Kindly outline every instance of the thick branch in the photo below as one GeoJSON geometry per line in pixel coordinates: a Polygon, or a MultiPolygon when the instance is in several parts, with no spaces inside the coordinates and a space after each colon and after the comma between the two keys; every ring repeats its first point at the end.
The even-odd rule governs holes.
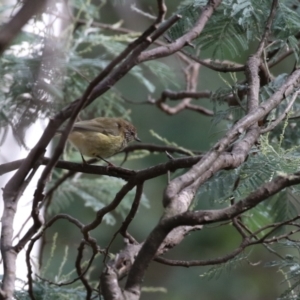
{"type": "Polygon", "coordinates": [[[208,224],[223,221],[229,220],[254,207],[271,196],[277,193],[283,189],[289,186],[295,185],[300,183],[300,173],[296,173],[290,175],[277,177],[273,180],[263,185],[257,190],[253,192],[247,197],[231,206],[226,208],[217,210],[189,211],[183,213],[163,220],[156,226],[150,234],[139,252],[137,257],[129,273],[127,282],[125,288],[129,294],[137,295],[140,289],[140,285],[144,277],[144,274],[151,260],[153,260],[159,247],[170,231],[179,226],[183,226],[187,225],[191,226],[208,224]]]}
{"type": "Polygon", "coordinates": [[[299,85],[300,70],[296,70],[291,74],[283,85],[267,100],[249,114],[248,114],[237,122],[215,146],[196,164],[185,174],[176,178],[170,182],[165,192],[165,201],[168,201],[177,195],[178,198],[180,191],[181,191],[192,183],[210,168],[211,164],[214,163],[224,150],[229,147],[229,145],[243,133],[253,124],[264,118],[270,111],[277,107],[277,105],[299,85]]]}

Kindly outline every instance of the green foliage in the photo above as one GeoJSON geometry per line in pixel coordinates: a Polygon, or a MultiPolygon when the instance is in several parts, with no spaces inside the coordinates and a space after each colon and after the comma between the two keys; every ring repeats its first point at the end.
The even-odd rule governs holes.
{"type": "Polygon", "coordinates": [[[230,106],[229,108],[225,109],[218,110],[216,109],[216,105],[214,105],[214,115],[212,118],[212,125],[214,126],[221,122],[222,121],[227,120],[234,121],[238,120],[245,115],[245,112],[241,107],[237,106],[230,106]]]}
{"type": "MultiPolygon", "coordinates": [[[[237,169],[225,171],[223,170],[219,172],[212,178],[203,184],[199,190],[196,198],[196,202],[202,199],[210,201],[211,205],[223,205],[231,200],[238,201],[242,200],[265,183],[273,179],[280,174],[290,174],[297,171],[300,163],[300,156],[297,147],[286,150],[282,149],[279,144],[270,144],[268,137],[262,137],[261,142],[260,149],[253,149],[246,162],[237,169]]],[[[299,187],[295,186],[294,187],[286,189],[265,201],[243,215],[243,219],[248,228],[254,231],[273,222],[279,222],[288,220],[296,216],[299,212],[299,187]]],[[[260,232],[261,236],[267,232],[260,232]]],[[[195,204],[196,209],[198,204],[195,204]]]]}
{"type": "Polygon", "coordinates": [[[245,88],[244,86],[240,85],[235,82],[231,85],[226,81],[226,87],[222,87],[218,89],[212,94],[210,98],[212,102],[213,106],[214,115],[212,118],[212,125],[217,125],[220,121],[225,121],[233,123],[241,118],[245,115],[245,99],[239,99],[238,92],[244,90],[245,88]],[[232,96],[233,92],[235,96],[235,102],[239,102],[239,105],[227,106],[223,105],[225,104],[228,98],[232,96]]]}
{"type": "MultiPolygon", "coordinates": [[[[36,300],[46,300],[63,299],[70,300],[68,299],[80,300],[86,298],[86,291],[79,280],[78,280],[71,284],[64,286],[60,286],[61,283],[65,283],[70,281],[74,278],[76,278],[76,270],[74,269],[70,272],[66,274],[63,274],[63,269],[65,265],[68,258],[68,247],[65,248],[65,254],[61,262],[57,267],[57,273],[55,273],[54,279],[50,280],[43,278],[47,272],[50,265],[53,266],[53,262],[55,255],[57,244],[57,238],[58,234],[57,233],[53,235],[51,247],[50,254],[45,264],[40,271],[40,277],[35,278],[33,281],[33,293],[36,300]]],[[[28,300],[32,299],[28,293],[28,285],[23,281],[18,279],[18,284],[23,287],[16,290],[14,295],[16,299],[24,300],[28,300]]],[[[88,260],[81,262],[81,267],[84,269],[88,264],[88,260]]]]}
{"type": "MultiPolygon", "coordinates": [[[[74,201],[83,201],[85,206],[91,208],[96,212],[112,202],[115,196],[125,183],[123,180],[116,178],[104,176],[91,177],[81,176],[76,176],[64,182],[57,190],[54,194],[51,205],[49,208],[48,213],[56,213],[66,207],[70,203],[74,201]]],[[[126,217],[130,209],[135,193],[135,189],[129,192],[122,200],[120,204],[113,212],[118,215],[123,219],[126,217]]],[[[104,216],[103,220],[110,225],[114,225],[116,222],[116,217],[111,213],[109,213],[104,216]]],[[[149,208],[149,202],[145,195],[143,194],[140,202],[144,207],[149,208]]],[[[56,183],[54,180],[52,184],[56,183]]],[[[49,188],[51,188],[50,184],[49,188]]]]}
{"type": "Polygon", "coordinates": [[[147,67],[151,73],[156,76],[159,76],[159,79],[166,89],[167,88],[172,87],[172,88],[176,87],[178,88],[179,87],[179,83],[176,79],[176,75],[175,77],[176,72],[173,72],[168,65],[160,61],[156,61],[152,60],[154,61],[148,61],[143,64],[144,67],[145,65],[145,74],[147,71],[147,67]]]}
{"type": "MultiPolygon", "coordinates": [[[[5,139],[7,132],[7,124],[11,127],[20,144],[24,144],[23,139],[26,130],[36,119],[50,117],[82,95],[89,83],[119,54],[137,37],[136,33],[120,34],[116,31],[107,31],[93,21],[100,22],[107,19],[102,14],[102,7],[106,1],[71,0],[70,7],[75,19],[65,28],[60,40],[52,41],[51,30],[37,33],[22,32],[0,59],[0,100],[1,104],[0,117],[0,142],[5,139]]],[[[299,115],[300,108],[298,99],[294,105],[294,111],[283,124],[261,139],[260,144],[253,148],[246,162],[237,169],[220,171],[200,188],[194,204],[195,210],[206,199],[213,206],[226,206],[231,201],[240,201],[264,184],[277,176],[298,171],[300,162],[299,151],[299,121],[291,117],[299,115]]],[[[226,58],[231,57],[235,59],[256,46],[262,35],[270,10],[272,0],[224,0],[199,37],[193,41],[194,47],[187,45],[186,50],[195,55],[202,54],[199,50],[210,50],[214,58],[226,58]]],[[[124,184],[124,180],[102,176],[88,176],[80,174],[66,180],[53,194],[48,213],[53,214],[63,210],[73,201],[81,201],[95,212],[110,204],[124,184]]],[[[299,0],[280,0],[275,19],[272,25],[271,40],[265,51],[275,53],[272,59],[276,59],[287,49],[293,49],[296,63],[299,59],[299,45],[296,36],[300,27],[300,15],[299,0]]],[[[241,219],[252,232],[272,222],[281,222],[292,218],[299,214],[299,187],[295,186],[286,189],[244,214],[241,219]]],[[[227,84],[212,94],[211,98],[215,115],[212,120],[212,126],[224,120],[224,128],[228,128],[237,120],[245,116],[246,99],[236,99],[240,106],[226,106],[225,100],[233,93],[237,95],[249,87],[235,79],[236,74],[232,74],[233,84],[223,81],[227,84]]],[[[166,88],[170,86],[178,87],[176,72],[162,61],[149,61],[132,69],[129,73],[136,84],[148,93],[156,93],[155,77],[166,88]]],[[[130,114],[123,96],[118,87],[113,88],[84,110],[80,115],[83,119],[98,116],[120,116],[129,119],[130,114]]],[[[175,40],[179,38],[194,26],[208,0],[182,0],[177,11],[183,16],[171,29],[168,33],[170,39],[175,40]]],[[[72,294],[72,299],[83,299],[86,295],[79,282],[67,288],[60,287],[43,280],[35,280],[34,291],[36,299],[70,299],[68,295],[72,294]]],[[[299,284],[299,257],[289,255],[279,262],[272,262],[269,266],[287,268],[285,281],[290,282],[288,289],[281,299],[296,299],[295,291],[299,284]]],[[[202,275],[205,279],[218,278],[225,271],[230,271],[247,259],[248,254],[242,253],[227,262],[213,267],[202,275]]],[[[110,225],[114,225],[117,217],[125,218],[131,207],[135,193],[132,189],[114,211],[104,216],[104,221],[110,225]]],[[[260,89],[260,103],[266,101],[287,78],[288,74],[279,74],[276,78],[260,89]]],[[[67,247],[61,263],[57,268],[55,283],[70,280],[73,273],[63,274],[63,269],[69,256],[67,247]]],[[[268,117],[266,122],[271,124],[285,109],[292,96],[288,96],[268,117]]],[[[192,152],[152,132],[153,136],[167,145],[171,145],[193,156],[192,152]]],[[[56,248],[56,236],[54,236],[50,255],[42,274],[46,272],[54,257],[56,248]]],[[[15,292],[16,299],[30,299],[26,289],[15,292]]],[[[52,180],[47,188],[51,188],[64,172],[54,171],[52,180]]],[[[147,199],[144,194],[140,203],[145,207],[150,207],[147,199]]],[[[298,243],[290,242],[289,247],[300,251],[298,243]]],[[[37,29],[41,18],[37,17],[34,22],[37,29]]],[[[269,233],[270,229],[259,232],[259,236],[269,233]]],[[[140,152],[134,158],[142,157],[148,153],[140,152]]],[[[71,151],[70,158],[78,155],[71,151]]],[[[0,6],[0,13],[4,10],[4,6],[0,6]]],[[[121,22],[113,27],[118,28],[121,22]]],[[[166,291],[162,288],[158,288],[162,292],[166,291]]],[[[149,288],[152,292],[158,290],[149,288]]]]}
{"type": "MultiPolygon", "coordinates": [[[[52,285],[44,281],[37,280],[34,282],[33,293],[36,300],[52,300],[57,299],[68,300],[72,299],[73,300],[83,300],[86,296],[86,292],[82,286],[74,288],[63,287],[52,285]],[[71,297],[70,299],[70,295],[72,295],[71,297]]],[[[15,299],[22,300],[28,300],[33,299],[28,295],[28,290],[24,288],[24,289],[20,290],[16,290],[15,295],[15,299]]]]}
{"type": "MultiPolygon", "coordinates": [[[[285,40],[285,39],[298,33],[299,31],[299,24],[300,20],[299,13],[293,9],[292,1],[288,1],[291,3],[286,3],[287,1],[279,1],[279,6],[277,12],[277,16],[274,21],[273,25],[273,29],[276,36],[279,39],[285,40]],[[289,6],[286,4],[290,4],[289,6]]],[[[294,0],[294,4],[300,4],[295,1],[294,0]]]]}
{"type": "MultiPolygon", "coordinates": [[[[211,49],[214,58],[223,58],[229,55],[235,58],[247,50],[254,41],[262,36],[266,21],[269,15],[272,0],[227,0],[222,2],[210,20],[202,33],[193,43],[202,49],[211,49]]],[[[288,44],[299,53],[298,45],[295,42],[294,35],[298,33],[300,24],[300,15],[293,8],[293,6],[299,7],[297,1],[289,1],[281,0],[279,4],[273,24],[272,28],[274,31],[275,38],[284,41],[279,47],[284,47],[288,44]]],[[[194,25],[207,1],[197,0],[188,0],[182,2],[178,9],[178,13],[184,17],[173,26],[169,32],[169,36],[173,40],[177,39],[189,30],[194,25]]],[[[188,50],[196,54],[195,50],[188,48],[188,50]]]]}
{"type": "Polygon", "coordinates": [[[299,242],[295,241],[290,241],[288,240],[279,244],[288,252],[285,256],[273,261],[268,262],[265,267],[270,267],[277,268],[284,278],[283,283],[287,284],[287,289],[282,293],[278,299],[283,300],[292,300],[300,298],[300,281],[299,277],[300,273],[300,263],[299,256],[300,246],[299,242]]]}
{"type": "MultiPolygon", "coordinates": [[[[233,124],[245,115],[246,101],[246,97],[240,99],[238,95],[239,93],[244,92],[247,87],[234,81],[232,84],[224,80],[227,86],[219,88],[211,95],[211,99],[213,106],[214,115],[212,118],[212,124],[215,125],[222,121],[233,124]],[[223,102],[228,102],[228,99],[236,102],[234,106],[225,106],[223,102]],[[233,93],[236,99],[231,100],[233,93]]],[[[267,101],[278,89],[284,83],[288,76],[286,73],[282,73],[267,84],[261,87],[259,95],[261,103],[267,101]]],[[[288,104],[294,95],[292,94],[284,99],[267,117],[266,123],[270,123],[283,114],[288,104]]],[[[298,129],[300,127],[292,126],[294,127],[288,126],[285,130],[285,138],[283,142],[285,147],[291,147],[295,142],[299,136],[298,129]]],[[[283,125],[281,124],[274,129],[270,134],[272,140],[279,137],[283,129],[283,125]]],[[[299,101],[296,101],[293,106],[293,113],[289,116],[299,115],[300,109],[299,101]]],[[[297,120],[292,122],[298,122],[297,120]]]]}
{"type": "Polygon", "coordinates": [[[162,137],[158,134],[152,130],[150,130],[150,134],[157,139],[165,144],[165,145],[170,146],[176,147],[179,151],[180,150],[184,151],[191,156],[194,156],[194,153],[192,151],[179,146],[179,145],[176,144],[176,143],[168,141],[166,138],[162,137]]]}
{"type": "Polygon", "coordinates": [[[81,18],[90,20],[91,19],[96,18],[96,20],[99,16],[100,11],[101,13],[101,6],[103,6],[103,1],[99,1],[98,3],[100,4],[96,5],[91,1],[79,0],[72,0],[72,2],[71,4],[75,10],[75,14],[74,14],[78,19],[81,18]]]}
{"type": "Polygon", "coordinates": [[[247,259],[249,255],[245,252],[241,252],[241,253],[223,263],[217,264],[204,273],[200,275],[200,277],[208,280],[215,279],[219,279],[219,277],[223,275],[224,272],[228,273],[242,265],[247,259]]]}
{"type": "Polygon", "coordinates": [[[126,119],[130,120],[130,111],[126,108],[124,100],[122,96],[117,90],[111,90],[107,92],[100,98],[96,100],[83,111],[82,111],[81,115],[83,119],[90,119],[98,116],[111,117],[122,117],[126,119]]]}
{"type": "Polygon", "coordinates": [[[41,64],[41,37],[35,34],[25,33],[18,38],[19,44],[11,47],[0,59],[1,68],[0,69],[0,82],[1,86],[0,95],[1,106],[0,123],[0,127],[10,125],[18,141],[22,144],[23,139],[26,129],[39,118],[49,116],[51,109],[51,104],[48,98],[55,97],[61,97],[61,93],[57,91],[54,87],[61,79],[61,75],[58,69],[54,72],[49,66],[52,62],[51,57],[45,58],[41,64]],[[43,80],[38,79],[38,74],[43,74],[43,80]],[[51,81],[53,85],[47,83],[51,81]]]}
{"type": "MultiPolygon", "coordinates": [[[[289,152],[293,152],[296,157],[297,155],[298,146],[294,146],[299,144],[300,139],[299,138],[300,135],[299,118],[300,107],[299,96],[294,103],[292,111],[286,116],[285,122],[283,122],[276,127],[270,132],[269,139],[274,143],[280,143],[286,149],[290,149],[289,152]],[[284,132],[284,138],[282,138],[282,132],[284,132]]],[[[274,111],[272,111],[268,117],[269,121],[275,120],[279,116],[283,114],[286,107],[291,100],[293,95],[288,96],[274,111]]]]}
{"type": "MultiPolygon", "coordinates": [[[[68,104],[81,96],[87,87],[90,81],[96,77],[114,58],[124,50],[126,46],[136,38],[136,34],[110,34],[92,23],[96,19],[101,19],[101,9],[104,3],[97,5],[79,0],[74,0],[70,4],[75,10],[75,20],[64,31],[59,41],[56,37],[54,43],[48,29],[41,30],[37,19],[33,26],[40,34],[23,31],[0,59],[0,82],[1,86],[0,95],[1,106],[0,121],[0,128],[1,140],[4,140],[7,131],[3,129],[7,125],[11,127],[18,142],[25,147],[24,138],[26,130],[39,118],[44,118],[53,116],[68,104]],[[87,21],[86,25],[76,26],[76,19],[83,19],[87,21]]],[[[85,109],[81,116],[91,118],[98,116],[122,116],[128,118],[128,111],[120,92],[115,88],[104,94],[101,98],[85,109]]],[[[171,86],[176,82],[175,77],[169,66],[161,62],[149,62],[145,64],[134,68],[129,72],[137,83],[152,93],[155,91],[155,86],[149,77],[149,70],[153,76],[160,78],[161,82],[171,86]]]]}
{"type": "MultiPolygon", "coordinates": [[[[0,100],[3,104],[0,116],[0,129],[9,124],[20,144],[24,144],[23,140],[26,129],[38,118],[51,116],[81,95],[87,87],[88,82],[94,78],[117,55],[135,38],[136,34],[110,34],[95,26],[91,25],[93,20],[101,19],[101,10],[104,3],[97,5],[79,0],[71,2],[75,10],[75,16],[74,23],[70,24],[59,42],[51,43],[51,36],[45,38],[41,35],[24,31],[14,42],[1,58],[0,81],[2,88],[0,94],[0,100]],[[86,19],[88,24],[74,27],[77,19],[86,19]],[[46,48],[42,45],[46,41],[46,48]]],[[[196,46],[195,50],[188,49],[196,54],[198,47],[212,49],[214,57],[224,57],[226,52],[235,58],[249,48],[250,43],[261,36],[269,11],[271,1],[253,0],[225,0],[220,6],[207,25],[200,37],[194,41],[196,46]]],[[[300,24],[299,14],[294,10],[295,1],[280,1],[273,27],[276,41],[270,45],[269,50],[278,50],[275,57],[281,53],[287,46],[293,48],[297,61],[299,50],[297,42],[294,36],[298,31],[300,24]]],[[[149,71],[165,85],[172,85],[176,82],[174,74],[168,66],[162,62],[151,61],[132,69],[130,74],[152,94],[155,90],[155,86],[148,76],[149,71]]],[[[122,97],[116,89],[106,94],[93,105],[85,110],[82,117],[124,115],[126,111],[122,97]]],[[[188,0],[181,3],[178,8],[178,12],[184,17],[172,27],[169,34],[172,40],[181,36],[193,26],[207,1],[199,0],[194,1],[188,0]]],[[[238,111],[230,108],[227,112],[217,112],[215,125],[220,119],[238,111]]],[[[6,131],[2,130],[3,139],[6,131]]]]}

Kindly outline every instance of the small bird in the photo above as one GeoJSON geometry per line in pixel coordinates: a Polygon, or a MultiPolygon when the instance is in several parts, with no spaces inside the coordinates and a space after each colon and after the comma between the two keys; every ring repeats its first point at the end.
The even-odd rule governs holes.
{"type": "Polygon", "coordinates": [[[129,122],[120,118],[99,117],[91,120],[81,121],[75,123],[71,132],[69,135],[68,139],[80,152],[83,162],[86,163],[83,155],[90,157],[98,158],[103,160],[113,167],[113,164],[104,159],[112,156],[125,148],[127,144],[134,140],[141,142],[137,135],[136,128],[129,122]]]}

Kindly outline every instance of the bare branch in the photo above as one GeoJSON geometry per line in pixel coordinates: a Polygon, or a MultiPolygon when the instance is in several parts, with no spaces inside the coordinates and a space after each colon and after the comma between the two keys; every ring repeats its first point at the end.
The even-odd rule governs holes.
{"type": "Polygon", "coordinates": [[[267,41],[270,31],[272,22],[274,18],[278,4],[278,0],[274,0],[271,9],[270,13],[265,29],[264,34],[261,40],[257,50],[255,54],[249,57],[249,59],[246,65],[246,73],[247,79],[249,86],[247,95],[248,103],[248,111],[251,112],[258,107],[259,99],[259,95],[260,81],[258,73],[264,46],[267,41]]]}
{"type": "Polygon", "coordinates": [[[78,248],[78,253],[77,258],[75,264],[76,269],[78,276],[83,284],[86,290],[86,299],[90,299],[92,294],[92,288],[89,283],[88,281],[84,276],[84,272],[82,272],[81,265],[81,261],[83,257],[83,253],[85,245],[85,241],[81,241],[81,242],[78,248]]]}
{"type": "Polygon", "coordinates": [[[127,236],[127,229],[129,225],[133,219],[136,213],[139,206],[143,191],[143,183],[139,184],[138,183],[136,190],[135,197],[132,204],[130,211],[126,218],[123,222],[121,227],[115,232],[109,244],[106,248],[106,254],[104,258],[104,262],[106,258],[110,247],[117,235],[119,233],[125,237],[128,238],[132,238],[127,236]]]}
{"type": "Polygon", "coordinates": [[[231,61],[226,60],[222,61],[209,59],[200,59],[194,55],[193,55],[186,51],[182,50],[179,51],[194,61],[207,68],[218,72],[225,72],[223,73],[230,72],[241,72],[245,70],[245,66],[231,61]]]}
{"type": "Polygon", "coordinates": [[[210,0],[207,5],[203,10],[199,18],[194,27],[181,37],[174,42],[168,45],[155,48],[156,49],[149,50],[140,54],[138,58],[138,62],[143,62],[149,60],[167,56],[172,54],[179,50],[191,42],[199,36],[207,22],[210,18],[215,10],[220,4],[222,0],[210,0]]]}
{"type": "Polygon", "coordinates": [[[95,220],[91,222],[91,223],[84,226],[82,230],[83,234],[85,234],[90,231],[94,229],[101,223],[104,216],[106,214],[116,208],[129,191],[133,189],[136,183],[128,182],[121,189],[116,195],[113,201],[109,204],[98,211],[95,220]]]}
{"type": "MultiPolygon", "coordinates": [[[[58,161],[55,167],[72,171],[80,172],[89,174],[108,175],[114,173],[118,171],[120,178],[124,178],[134,175],[135,171],[122,168],[113,167],[107,171],[106,167],[90,165],[99,161],[98,159],[89,159],[86,165],[81,164],[73,162],[65,161],[58,161]]],[[[163,152],[167,151],[171,153],[176,153],[186,155],[190,155],[190,152],[177,147],[151,144],[141,143],[127,146],[122,152],[127,154],[136,150],[146,150],[150,152],[163,152]]],[[[26,159],[20,159],[12,162],[6,163],[0,165],[0,176],[7,173],[15,170],[19,168],[26,159]]],[[[41,165],[47,165],[49,161],[49,158],[43,157],[40,162],[41,165]]],[[[194,150],[192,152],[197,155],[201,155],[201,152],[194,150]]]]}
{"type": "Polygon", "coordinates": [[[184,109],[188,109],[196,111],[205,115],[213,116],[213,112],[210,110],[203,107],[197,106],[190,103],[193,98],[200,95],[201,97],[209,95],[210,97],[210,93],[206,92],[199,93],[195,92],[197,88],[198,79],[199,73],[199,69],[200,65],[195,64],[191,63],[192,64],[188,65],[184,71],[186,76],[186,84],[187,86],[186,91],[177,93],[172,92],[167,90],[162,93],[161,98],[155,101],[153,99],[148,101],[153,103],[160,109],[164,112],[170,115],[174,115],[184,110],[184,109]],[[174,107],[170,107],[170,106],[164,103],[168,97],[175,99],[183,99],[179,104],[174,107]],[[192,94],[192,97],[187,96],[192,94]]]}
{"type": "Polygon", "coordinates": [[[230,260],[231,260],[242,252],[243,252],[247,245],[242,244],[230,253],[221,257],[216,258],[212,259],[202,260],[193,260],[189,261],[179,260],[173,260],[160,257],[155,258],[155,261],[166,265],[173,266],[186,267],[203,266],[216,265],[220,264],[225,263],[230,260]]]}
{"type": "Polygon", "coordinates": [[[273,180],[263,185],[244,199],[227,208],[215,210],[187,211],[169,218],[162,219],[160,223],[156,226],[150,234],[140,250],[134,263],[129,273],[128,279],[125,288],[129,294],[138,294],[139,292],[141,281],[143,280],[145,271],[150,261],[154,259],[158,249],[161,244],[170,231],[179,226],[191,226],[208,224],[223,221],[229,220],[252,208],[261,202],[285,188],[300,183],[300,174],[295,173],[287,176],[278,176],[273,180]]]}
{"type": "Polygon", "coordinates": [[[140,202],[143,192],[143,183],[139,184],[138,183],[136,190],[136,194],[133,202],[129,213],[126,218],[122,224],[121,229],[120,227],[119,231],[123,236],[126,236],[126,234],[128,227],[133,219],[139,207],[140,202]]]}
{"type": "Polygon", "coordinates": [[[300,70],[295,70],[289,77],[281,87],[266,101],[249,114],[239,120],[227,133],[206,155],[185,174],[171,181],[165,192],[165,203],[170,202],[173,197],[180,197],[180,191],[182,191],[198,178],[207,171],[210,167],[230,144],[249,128],[253,124],[261,119],[277,106],[286,96],[293,92],[294,88],[299,86],[300,70]]]}
{"type": "Polygon", "coordinates": [[[164,0],[157,0],[158,10],[158,12],[157,21],[155,22],[159,23],[163,22],[167,11],[167,7],[164,0]]]}

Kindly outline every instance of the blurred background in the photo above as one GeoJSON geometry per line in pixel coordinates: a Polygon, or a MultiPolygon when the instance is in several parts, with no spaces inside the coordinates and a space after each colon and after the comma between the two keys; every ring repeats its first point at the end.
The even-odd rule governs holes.
{"type": "MultiPolygon", "coordinates": [[[[144,283],[145,290],[141,299],[173,300],[197,298],[215,300],[254,299],[261,300],[275,299],[285,289],[284,276],[273,268],[268,268],[264,265],[275,258],[263,246],[247,250],[248,258],[225,266],[215,267],[194,267],[188,268],[167,266],[154,262],[149,266],[144,283]]],[[[158,99],[165,89],[176,91],[185,90],[185,85],[181,62],[173,56],[157,60],[158,63],[166,65],[170,74],[166,75],[168,79],[164,81],[154,72],[143,70],[143,77],[149,80],[148,85],[131,73],[120,80],[114,88],[121,97],[122,110],[113,109],[111,114],[128,116],[137,129],[140,138],[144,143],[164,144],[152,134],[151,130],[167,140],[187,149],[205,152],[227,131],[229,125],[223,121],[215,125],[212,118],[193,111],[185,110],[173,116],[167,115],[154,105],[146,103],[149,98],[158,99]]],[[[69,274],[74,268],[74,260],[77,254],[77,248],[82,236],[75,227],[62,220],[57,222],[48,230],[41,246],[40,261],[42,265],[42,277],[54,280],[63,264],[62,274],[69,274]]],[[[229,223],[225,226],[208,226],[201,231],[192,233],[182,243],[167,254],[167,258],[182,260],[202,260],[220,257],[229,253],[238,246],[241,238],[229,223]]],[[[122,27],[142,33],[152,21],[136,10],[147,11],[155,16],[156,10],[155,1],[143,0],[138,1],[129,0],[125,1],[89,1],[85,4],[102,8],[97,12],[100,23],[116,24],[122,20],[122,27]]],[[[128,230],[139,242],[143,241],[155,226],[163,214],[162,195],[167,183],[167,175],[145,182],[144,191],[144,202],[128,230]]],[[[49,205],[48,218],[56,212],[68,213],[85,224],[93,220],[95,215],[94,204],[82,201],[83,194],[73,192],[66,195],[62,191],[59,195],[54,194],[49,205]],[[60,200],[64,195],[68,200],[60,200]]],[[[229,83],[233,78],[228,74],[219,74],[204,67],[200,67],[197,91],[208,90],[215,91],[226,86],[226,79],[229,83]]],[[[119,228],[126,214],[122,213],[112,213],[111,218],[102,223],[92,234],[103,248],[109,245],[112,236],[119,228]]],[[[167,162],[169,158],[164,154],[149,154],[142,153],[124,163],[125,168],[139,170],[167,162]]],[[[108,95],[107,99],[99,98],[81,114],[82,119],[106,115],[109,103],[115,100],[108,95]]],[[[64,83],[69,86],[61,87],[61,93],[67,92],[73,98],[65,99],[58,104],[53,104],[51,108],[55,112],[68,101],[72,101],[79,96],[86,83],[81,87],[73,86],[69,79],[64,83]]],[[[101,45],[93,48],[86,55],[83,50],[81,55],[87,59],[99,59],[108,60],[111,54],[105,55],[108,46],[101,45]]],[[[103,267],[103,256],[98,256],[89,275],[91,280],[98,281],[103,267]]],[[[110,253],[118,253],[124,244],[122,237],[118,236],[110,247],[110,253]]],[[[234,59],[228,53],[228,59],[244,64],[255,45],[234,59]]],[[[63,158],[80,162],[80,155],[68,146],[63,158]]],[[[202,198],[198,200],[197,209],[217,208],[217,205],[202,198]]],[[[175,13],[181,1],[166,1],[168,9],[167,17],[175,13]]],[[[193,102],[214,110],[214,104],[208,99],[200,99],[193,102]]],[[[102,31],[107,36],[117,36],[122,42],[122,34],[114,31],[102,31]]],[[[200,58],[211,58],[212,54],[209,49],[201,52],[200,58]]],[[[124,157],[123,153],[110,160],[116,164],[120,164],[124,157]]],[[[5,157],[0,157],[0,163],[16,159],[11,154],[5,157]]],[[[61,170],[53,175],[53,182],[62,174],[61,170]]],[[[94,175],[85,176],[91,182],[96,179],[94,175]]],[[[281,73],[283,67],[290,71],[291,65],[280,66],[281,73]]],[[[63,66],[61,73],[67,72],[67,66],[63,66]]],[[[64,24],[60,30],[65,31],[68,25],[64,24]]],[[[83,4],[77,0],[77,10],[83,4]]],[[[169,106],[176,105],[176,101],[170,102],[169,106]]],[[[84,30],[94,30],[83,25],[84,30]]],[[[99,70],[98,65],[94,71],[96,75],[99,70]]],[[[90,80],[94,74],[86,74],[90,80]]],[[[76,24],[73,33],[76,39],[76,24]]],[[[94,187],[96,194],[98,189],[94,187]]],[[[1,0],[0,5],[5,3],[1,0]]]]}

